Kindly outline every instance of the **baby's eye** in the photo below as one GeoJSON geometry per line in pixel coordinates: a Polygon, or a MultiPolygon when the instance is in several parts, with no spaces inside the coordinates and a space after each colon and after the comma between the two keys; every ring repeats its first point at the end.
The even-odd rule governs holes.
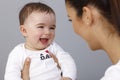
{"type": "Polygon", "coordinates": [[[36,28],[44,28],[44,26],[39,26],[36,28]]]}
{"type": "Polygon", "coordinates": [[[55,27],[50,27],[50,29],[55,30],[55,27]]]}
{"type": "Polygon", "coordinates": [[[49,29],[55,30],[56,26],[54,25],[52,26],[50,26],[49,29]]]}

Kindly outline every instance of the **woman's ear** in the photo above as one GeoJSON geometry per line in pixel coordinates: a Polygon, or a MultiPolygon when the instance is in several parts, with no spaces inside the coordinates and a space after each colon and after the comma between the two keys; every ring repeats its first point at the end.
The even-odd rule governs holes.
{"type": "Polygon", "coordinates": [[[24,25],[20,25],[20,31],[25,38],[27,35],[26,27],[24,25]]]}
{"type": "Polygon", "coordinates": [[[90,8],[86,6],[87,7],[83,7],[83,13],[82,18],[83,22],[87,25],[91,25],[92,21],[93,21],[92,16],[92,12],[90,8]]]}

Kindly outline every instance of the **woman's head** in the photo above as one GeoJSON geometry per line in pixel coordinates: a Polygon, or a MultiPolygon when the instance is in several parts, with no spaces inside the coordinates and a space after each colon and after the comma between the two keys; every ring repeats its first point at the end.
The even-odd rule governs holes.
{"type": "Polygon", "coordinates": [[[120,0],[65,0],[66,4],[67,4],[71,7],[74,8],[77,13],[76,15],[79,17],[81,17],[83,13],[83,7],[90,5],[96,7],[105,18],[113,24],[116,25],[116,29],[120,35],[120,14],[119,16],[120,12],[120,0]]]}
{"type": "MultiPolygon", "coordinates": [[[[115,30],[116,33],[117,31],[117,34],[120,34],[120,6],[119,8],[120,4],[120,1],[118,0],[65,0],[66,4],[67,12],[68,12],[68,16],[72,22],[73,26],[74,29],[76,33],[85,39],[90,45],[96,42],[98,44],[97,40],[95,39],[97,38],[95,37],[100,35],[98,33],[97,35],[95,33],[94,34],[95,29],[93,31],[93,28],[97,28],[97,27],[100,28],[102,27],[103,29],[101,30],[103,30],[107,27],[105,26],[111,25],[108,30],[112,32],[111,33],[115,30]],[[96,36],[95,35],[94,37],[95,34],[96,36]]],[[[94,46],[96,46],[95,44],[94,46]]]]}

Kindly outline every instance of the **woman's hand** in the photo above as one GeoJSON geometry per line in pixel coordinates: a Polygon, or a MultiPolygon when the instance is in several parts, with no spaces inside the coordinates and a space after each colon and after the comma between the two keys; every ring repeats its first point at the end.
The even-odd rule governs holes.
{"type": "Polygon", "coordinates": [[[62,79],[60,80],[73,80],[70,78],[66,77],[62,77],[62,79]]]}
{"type": "Polygon", "coordinates": [[[30,58],[26,58],[23,68],[23,70],[21,72],[21,76],[23,80],[30,80],[29,75],[30,62],[31,62],[30,58]]]}
{"type": "Polygon", "coordinates": [[[50,52],[49,53],[50,55],[54,60],[57,64],[57,66],[60,70],[61,68],[59,64],[58,60],[56,56],[50,52]]]}
{"type": "MultiPolygon", "coordinates": [[[[30,80],[29,74],[30,62],[31,62],[30,58],[26,58],[23,68],[23,70],[21,72],[21,76],[23,80],[30,80]]],[[[60,70],[61,69],[59,64],[58,61],[58,60],[55,55],[53,55],[50,51],[49,53],[50,55],[54,60],[57,64],[57,66],[60,70]]],[[[68,79],[61,79],[64,80],[70,80],[68,79]]]]}

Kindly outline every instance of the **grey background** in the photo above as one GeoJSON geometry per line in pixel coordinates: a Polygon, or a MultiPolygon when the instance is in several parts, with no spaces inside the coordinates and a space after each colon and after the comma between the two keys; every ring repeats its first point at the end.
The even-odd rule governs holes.
{"type": "MultiPolygon", "coordinates": [[[[72,26],[70,22],[68,22],[67,14],[66,13],[64,0],[42,0],[42,2],[46,3],[47,4],[53,8],[56,13],[57,18],[57,22],[56,37],[55,39],[57,43],[63,47],[63,49],[70,53],[76,62],[78,75],[77,79],[80,80],[98,80],[103,76],[105,71],[111,64],[111,63],[104,51],[98,50],[100,51],[91,51],[88,46],[83,39],[82,39],[77,35],[74,32],[72,28],[72,26]]],[[[27,2],[36,1],[41,1],[41,0],[11,0],[13,1],[5,0],[0,0],[0,80],[4,80],[4,75],[5,67],[8,55],[11,50],[18,44],[25,41],[19,30],[19,26],[18,15],[19,11],[23,5],[27,3],[27,2]]]]}

